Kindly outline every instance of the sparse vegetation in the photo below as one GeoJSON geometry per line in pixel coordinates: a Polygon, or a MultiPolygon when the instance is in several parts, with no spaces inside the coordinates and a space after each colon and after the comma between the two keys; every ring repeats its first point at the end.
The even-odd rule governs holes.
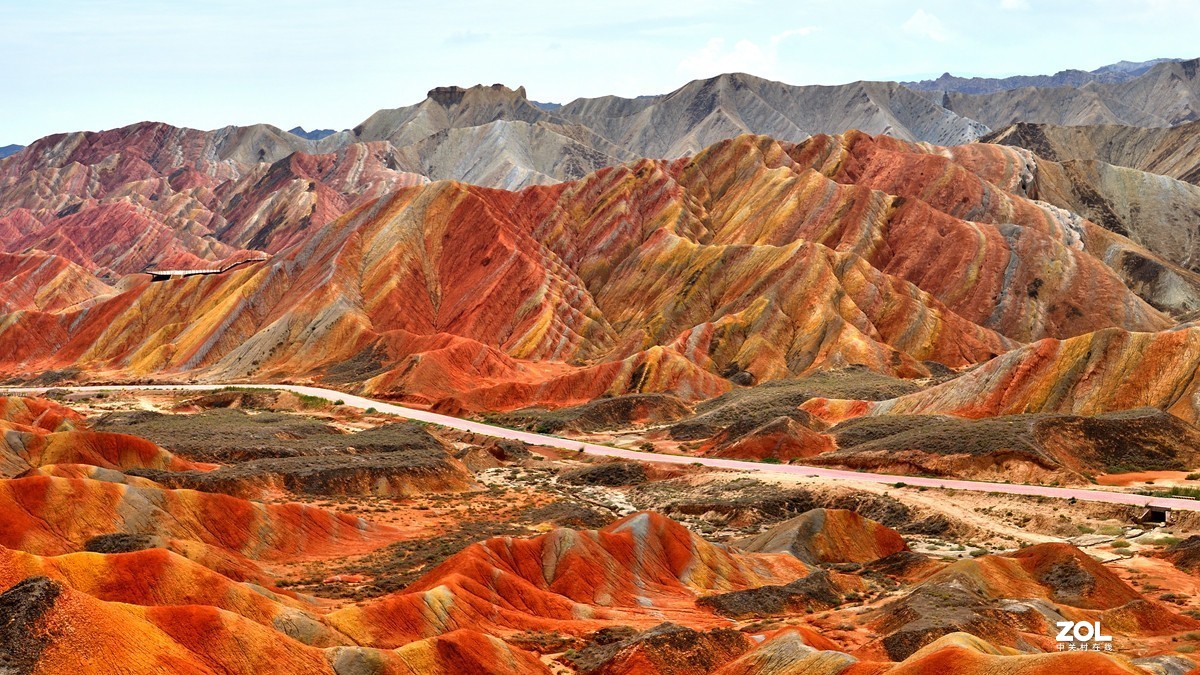
{"type": "Polygon", "coordinates": [[[321,420],[302,415],[272,412],[249,414],[241,410],[220,408],[189,415],[170,415],[147,411],[114,412],[100,418],[94,423],[97,430],[138,435],[194,461],[226,463],[265,459],[336,454],[351,446],[361,451],[390,452],[401,449],[417,449],[442,450],[443,443],[413,422],[396,422],[348,435],[321,420]]]}
{"type": "Polygon", "coordinates": [[[320,397],[304,394],[297,394],[297,395],[303,408],[310,409],[320,408],[327,405],[327,401],[320,397]]]}
{"type": "Polygon", "coordinates": [[[1175,545],[1181,541],[1181,539],[1177,537],[1168,535],[1164,535],[1155,538],[1149,541],[1150,546],[1163,547],[1175,545]]]}
{"type": "Polygon", "coordinates": [[[531,407],[509,412],[484,415],[483,419],[490,424],[516,429],[533,431],[542,434],[554,434],[566,431],[590,432],[615,430],[629,427],[637,420],[668,422],[678,419],[691,411],[685,404],[673,395],[656,394],[633,394],[600,398],[584,404],[556,409],[531,407]]]}
{"type": "MultiPolygon", "coordinates": [[[[1194,431],[1189,431],[1186,424],[1159,410],[1142,409],[1084,417],[1037,413],[977,419],[965,419],[941,415],[884,415],[860,417],[838,424],[829,431],[837,439],[838,455],[849,460],[857,456],[870,457],[891,452],[916,451],[933,455],[962,455],[984,456],[999,453],[1016,456],[1030,464],[1053,471],[1062,470],[1055,460],[1055,453],[1043,445],[1043,440],[1069,433],[1094,454],[1096,467],[1108,473],[1124,473],[1140,471],[1182,470],[1196,460],[1194,431]]],[[[1056,479],[1047,476],[1046,483],[1056,479]]]]}

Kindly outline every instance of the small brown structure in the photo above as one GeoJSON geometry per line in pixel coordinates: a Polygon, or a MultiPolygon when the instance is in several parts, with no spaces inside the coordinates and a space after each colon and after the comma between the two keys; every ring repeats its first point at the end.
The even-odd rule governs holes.
{"type": "Polygon", "coordinates": [[[1139,517],[1135,519],[1140,524],[1153,526],[1166,525],[1170,524],[1173,520],[1170,507],[1148,505],[1139,517]]]}

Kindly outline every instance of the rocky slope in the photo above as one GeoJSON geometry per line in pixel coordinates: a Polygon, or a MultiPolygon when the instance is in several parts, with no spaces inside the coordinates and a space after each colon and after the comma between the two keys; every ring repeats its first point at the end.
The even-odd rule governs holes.
{"type": "Polygon", "coordinates": [[[114,292],[112,288],[98,279],[85,268],[62,257],[37,251],[24,254],[0,253],[0,313],[7,314],[25,310],[54,311],[62,310],[114,292]]]}
{"type": "Polygon", "coordinates": [[[865,563],[908,550],[907,545],[896,532],[878,523],[862,517],[857,512],[841,509],[815,509],[795,518],[784,522],[751,539],[741,542],[742,549],[755,552],[786,552],[812,564],[829,563],[865,563]]]}
{"type": "Polygon", "coordinates": [[[1200,139],[1200,122],[1189,122],[1166,128],[1113,125],[1088,125],[1066,126],[1023,122],[1004,127],[980,140],[985,142],[1025,147],[1046,160],[1065,162],[1071,160],[1096,161],[1162,175],[1194,184],[1200,184],[1200,162],[1196,149],[1200,139]]]}
{"type": "Polygon", "coordinates": [[[1200,189],[1195,147],[1200,135],[1200,123],[1189,123],[1159,130],[1122,126],[1064,126],[1016,124],[984,139],[991,142],[1028,148],[1040,157],[1030,194],[1079,214],[1104,227],[1127,236],[1190,270],[1197,256],[1195,240],[1200,236],[1200,189]]]}
{"type": "Polygon", "coordinates": [[[1128,237],[1149,249],[1160,252],[1167,259],[1189,270],[1196,269],[1200,249],[1200,187],[1160,175],[1088,160],[1069,160],[1061,163],[1040,162],[1037,178],[1034,185],[1038,198],[1074,212],[1110,230],[1128,237]]]}
{"type": "Polygon", "coordinates": [[[954,114],[896,83],[858,82],[835,86],[794,86],[737,73],[689,83],[676,91],[660,97],[578,99],[555,112],[593,130],[641,157],[674,157],[695,152],[715,142],[745,133],[769,135],[784,140],[799,141],[810,135],[840,133],[852,129],[899,138],[947,145],[969,142],[986,132],[982,125],[954,114]]]}

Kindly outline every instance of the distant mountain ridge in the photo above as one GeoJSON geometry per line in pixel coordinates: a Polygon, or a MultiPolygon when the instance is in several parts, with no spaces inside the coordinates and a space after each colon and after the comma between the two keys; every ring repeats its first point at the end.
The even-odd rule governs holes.
{"type": "Polygon", "coordinates": [[[303,127],[297,126],[287,132],[308,140],[319,140],[338,132],[334,130],[328,129],[318,129],[310,131],[306,131],[303,127]]]}
{"type": "Polygon", "coordinates": [[[1143,127],[1170,127],[1200,119],[1200,58],[1186,61],[1167,61],[1155,65],[1136,77],[1115,83],[1090,82],[1078,87],[1067,86],[1047,88],[1030,87],[984,94],[944,93],[941,105],[957,114],[982,123],[993,129],[1020,122],[1066,125],[1116,124],[1143,127]]]}
{"type": "Polygon", "coordinates": [[[205,162],[274,163],[294,153],[317,155],[337,153],[361,144],[383,144],[374,150],[387,170],[508,189],[579,179],[599,169],[646,157],[671,159],[691,155],[716,142],[751,132],[797,143],[817,134],[839,133],[853,129],[945,145],[971,142],[991,129],[959,116],[896,83],[860,82],[836,86],[795,86],[742,74],[729,74],[692,82],[667,95],[626,98],[611,96],[577,100],[555,107],[530,101],[523,87],[511,89],[501,84],[434,88],[419,104],[378,111],[352,129],[330,133],[296,128],[289,132],[264,124],[200,132],[149,122],[96,134],[60,134],[45,138],[10,160],[32,165],[39,161],[24,154],[47,151],[78,135],[79,142],[92,143],[95,136],[117,143],[117,137],[144,135],[149,128],[168,127],[163,143],[180,133],[204,135],[205,162]]]}
{"type": "Polygon", "coordinates": [[[1091,82],[1106,83],[1116,83],[1123,82],[1141,75],[1160,63],[1177,62],[1184,60],[1176,58],[1160,58],[1142,62],[1123,61],[1105,66],[1092,71],[1073,69],[1062,70],[1052,75],[1020,75],[1003,78],[959,77],[947,72],[936,79],[913,82],[900,82],[905,86],[916,91],[946,93],[986,94],[1028,87],[1079,87],[1091,82]]]}
{"type": "Polygon", "coordinates": [[[8,157],[24,149],[25,146],[13,144],[0,147],[0,158],[8,157]]]}
{"type": "MultiPolygon", "coordinates": [[[[783,141],[800,142],[813,135],[842,133],[852,129],[908,140],[951,146],[972,142],[1016,120],[1066,125],[1101,124],[1166,127],[1196,119],[1200,110],[1199,61],[1161,60],[1154,62],[1112,64],[1087,75],[1094,79],[1081,87],[1025,88],[982,94],[918,92],[900,83],[863,81],[833,86],[796,86],[735,72],[689,83],[670,93],[655,96],[581,98],[563,104],[532,101],[522,86],[513,89],[501,84],[437,87],[417,104],[378,111],[346,131],[292,129],[290,133],[266,124],[201,132],[221,159],[251,164],[276,162],[293,153],[320,155],[335,153],[359,144],[384,143],[379,156],[387,169],[438,180],[456,180],[505,190],[577,179],[599,169],[644,157],[673,159],[691,155],[719,141],[749,133],[767,135],[783,141]],[[1119,79],[1115,84],[1101,84],[1100,79],[1119,79]]],[[[137,133],[138,124],[113,133],[137,133]]]]}

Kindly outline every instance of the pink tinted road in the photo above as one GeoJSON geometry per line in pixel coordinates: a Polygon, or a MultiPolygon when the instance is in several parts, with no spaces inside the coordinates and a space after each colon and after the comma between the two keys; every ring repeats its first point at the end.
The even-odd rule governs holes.
{"type": "MultiPolygon", "coordinates": [[[[78,392],[128,390],[214,391],[227,387],[284,390],[334,401],[363,410],[373,408],[377,411],[468,432],[569,451],[581,451],[587,454],[657,463],[698,464],[711,467],[767,474],[820,477],[828,479],[890,484],[903,483],[910,486],[1036,496],[1067,500],[1072,499],[1143,507],[1152,506],[1200,512],[1200,501],[1181,498],[1152,497],[1113,491],[974,481],[881,474],[796,465],[769,464],[725,459],[651,453],[616,448],[502,427],[402,406],[323,388],[299,385],[243,384],[219,385],[165,385],[66,387],[61,389],[78,392]]],[[[3,391],[19,394],[44,392],[48,388],[10,388],[3,391]]]]}

